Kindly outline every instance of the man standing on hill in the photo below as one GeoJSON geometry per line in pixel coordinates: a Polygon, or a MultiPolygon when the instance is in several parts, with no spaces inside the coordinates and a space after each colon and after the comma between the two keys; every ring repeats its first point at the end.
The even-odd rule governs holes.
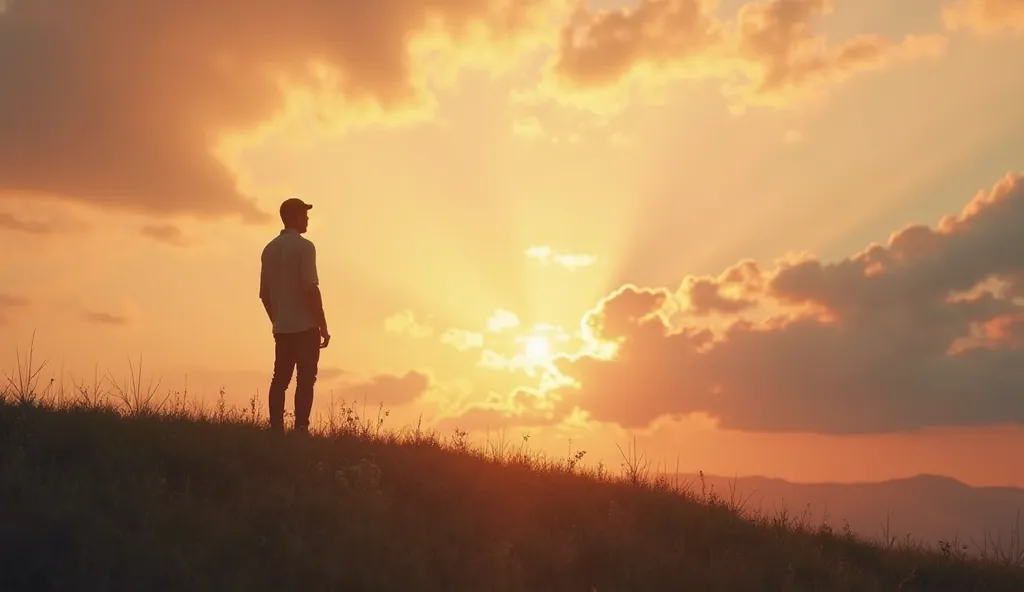
{"type": "Polygon", "coordinates": [[[327,347],[330,341],[318,280],[315,245],[301,235],[307,231],[308,213],[312,206],[296,198],[289,198],[280,205],[280,216],[284,226],[279,235],[268,243],[262,253],[260,284],[260,298],[271,322],[275,343],[275,359],[269,395],[270,428],[282,433],[285,395],[293,373],[297,369],[295,397],[295,431],[301,434],[308,433],[309,421],[319,360],[320,349],[327,347]]]}

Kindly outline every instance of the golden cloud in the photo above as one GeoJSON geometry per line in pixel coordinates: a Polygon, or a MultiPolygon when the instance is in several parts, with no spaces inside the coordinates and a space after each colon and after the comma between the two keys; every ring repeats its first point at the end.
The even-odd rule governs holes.
{"type": "Polygon", "coordinates": [[[180,228],[172,224],[150,224],[142,227],[140,231],[142,235],[158,242],[177,247],[183,247],[188,246],[189,242],[180,228]]]}
{"type": "Polygon", "coordinates": [[[446,331],[441,336],[441,342],[456,348],[460,351],[466,351],[483,347],[484,337],[482,333],[453,328],[446,331]]]}
{"type": "MultiPolygon", "coordinates": [[[[717,275],[683,279],[680,289],[624,286],[603,299],[583,317],[584,332],[594,343],[615,343],[613,352],[553,356],[554,376],[566,379],[539,391],[545,399],[543,413],[526,405],[492,405],[474,410],[476,422],[500,423],[505,419],[528,425],[560,423],[575,414],[628,428],[645,428],[666,417],[703,416],[722,429],[770,432],[863,433],[899,432],[927,427],[1024,423],[1024,300],[1024,246],[1019,235],[1024,223],[1024,175],[1010,174],[970,200],[959,214],[944,217],[935,225],[913,224],[893,234],[885,244],[873,244],[836,262],[825,262],[811,255],[783,259],[763,270],[751,261],[741,261],[717,275]],[[752,310],[769,311],[762,319],[749,319],[752,310]],[[713,319],[729,320],[718,330],[712,330],[713,319]]],[[[509,365],[508,357],[492,356],[489,363],[509,365]]]]}
{"type": "Polygon", "coordinates": [[[966,29],[981,34],[989,34],[1005,31],[1009,31],[1024,35],[1024,4],[1017,0],[958,0],[943,8],[943,18],[947,27],[952,30],[966,29]]]}
{"type": "Polygon", "coordinates": [[[155,215],[182,214],[205,218],[233,215],[254,223],[270,220],[277,214],[263,211],[225,162],[238,138],[256,134],[289,117],[319,118],[326,124],[407,115],[431,106],[431,85],[466,64],[501,61],[532,46],[548,31],[565,0],[331,0],[297,3],[261,0],[179,3],[156,0],[95,0],[88,3],[11,0],[0,20],[0,76],[7,91],[0,98],[0,196],[52,197],[155,215]]]}
{"type": "Polygon", "coordinates": [[[517,327],[521,324],[517,315],[510,311],[502,309],[498,309],[486,322],[487,331],[497,333],[517,327]]]}
{"type": "Polygon", "coordinates": [[[1024,389],[1024,351],[1018,339],[1024,304],[1018,297],[1024,272],[1024,253],[1017,233],[1024,222],[1024,177],[1011,174],[971,200],[960,215],[944,217],[935,228],[915,224],[894,234],[886,245],[872,245],[841,261],[826,264],[813,257],[784,262],[764,273],[747,261],[704,283],[712,296],[738,284],[744,301],[709,297],[704,304],[725,313],[738,313],[753,299],[792,309],[790,313],[760,322],[738,319],[717,336],[695,322],[673,326],[658,314],[670,291],[632,288],[621,290],[592,312],[598,339],[616,339],[621,345],[613,361],[583,357],[559,362],[558,369],[578,382],[579,390],[563,389],[565,412],[577,405],[599,420],[639,427],[666,415],[707,413],[724,428],[769,431],[882,432],[936,426],[1024,422],[1024,402],[1015,394],[1024,389]],[[993,339],[952,352],[951,345],[985,327],[993,339]]]}
{"type": "Polygon", "coordinates": [[[386,318],[384,322],[385,331],[391,333],[407,336],[414,339],[421,339],[429,337],[433,334],[433,328],[417,320],[414,313],[410,310],[403,310],[386,318]]]}
{"type": "MultiPolygon", "coordinates": [[[[603,110],[617,108],[606,104],[610,100],[621,104],[622,94],[614,92],[636,81],[647,87],[671,80],[721,80],[726,94],[745,103],[785,106],[819,95],[856,73],[880,68],[893,62],[940,55],[945,49],[946,39],[936,34],[908,35],[895,41],[868,33],[835,43],[814,32],[811,21],[832,11],[829,0],[753,0],[741,6],[732,20],[719,19],[716,0],[640,0],[638,5],[611,9],[580,7],[571,21],[563,29],[558,53],[549,64],[542,94],[560,101],[574,102],[603,110]]],[[[538,100],[527,92],[522,100],[538,100]]]]}
{"type": "Polygon", "coordinates": [[[377,374],[364,381],[350,382],[335,387],[341,399],[347,401],[366,401],[374,405],[382,405],[386,407],[399,406],[414,402],[426,393],[430,389],[432,382],[431,378],[427,373],[411,370],[404,374],[398,375],[387,373],[377,374]]]}
{"type": "Polygon", "coordinates": [[[558,252],[547,245],[529,247],[526,251],[526,256],[539,262],[545,265],[555,265],[563,267],[571,271],[592,265],[597,261],[596,257],[590,255],[578,253],[566,253],[558,252]]]}

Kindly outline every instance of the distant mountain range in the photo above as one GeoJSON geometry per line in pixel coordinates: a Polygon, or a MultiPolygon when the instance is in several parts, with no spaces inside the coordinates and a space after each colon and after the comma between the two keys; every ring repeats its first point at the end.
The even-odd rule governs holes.
{"type": "MultiPolygon", "coordinates": [[[[736,478],[704,475],[707,489],[729,500],[731,489],[748,510],[772,516],[784,508],[792,517],[799,519],[806,512],[812,525],[821,524],[827,511],[827,522],[836,530],[842,529],[845,519],[853,532],[880,541],[884,541],[887,519],[889,536],[904,540],[908,534],[917,541],[934,545],[940,540],[956,540],[969,547],[968,551],[976,552],[987,543],[991,547],[994,543],[1005,551],[1014,543],[1021,550],[1018,525],[1024,526],[1024,489],[1012,487],[972,487],[950,477],[927,475],[870,483],[794,483],[779,479],[751,476],[736,478]]],[[[689,482],[691,491],[701,493],[700,477],[694,474],[679,474],[680,482],[689,482]]]]}

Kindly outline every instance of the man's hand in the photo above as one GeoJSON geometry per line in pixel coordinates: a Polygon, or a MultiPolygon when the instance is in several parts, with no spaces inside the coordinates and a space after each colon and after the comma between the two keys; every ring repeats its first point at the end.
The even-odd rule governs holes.
{"type": "Polygon", "coordinates": [[[331,337],[328,330],[326,326],[320,326],[319,330],[321,341],[320,348],[322,349],[328,347],[331,337]]]}

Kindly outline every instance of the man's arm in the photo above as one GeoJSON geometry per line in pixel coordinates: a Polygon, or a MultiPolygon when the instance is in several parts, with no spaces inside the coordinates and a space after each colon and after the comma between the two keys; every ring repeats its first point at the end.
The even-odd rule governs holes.
{"type": "Polygon", "coordinates": [[[269,299],[264,296],[261,296],[261,300],[271,324],[274,322],[272,308],[269,299]]]}
{"type": "Polygon", "coordinates": [[[265,262],[265,251],[261,259],[261,265],[260,282],[259,297],[262,302],[268,317],[273,325],[273,314],[270,300],[270,296],[268,272],[265,262]]]}
{"type": "Polygon", "coordinates": [[[318,285],[308,285],[306,291],[307,305],[314,320],[320,328],[326,331],[327,327],[321,293],[318,285]]]}
{"type": "Polygon", "coordinates": [[[321,347],[326,347],[331,339],[327,326],[316,266],[316,255],[315,246],[310,242],[301,261],[300,275],[305,289],[306,300],[309,312],[319,328],[322,341],[321,347]]]}

